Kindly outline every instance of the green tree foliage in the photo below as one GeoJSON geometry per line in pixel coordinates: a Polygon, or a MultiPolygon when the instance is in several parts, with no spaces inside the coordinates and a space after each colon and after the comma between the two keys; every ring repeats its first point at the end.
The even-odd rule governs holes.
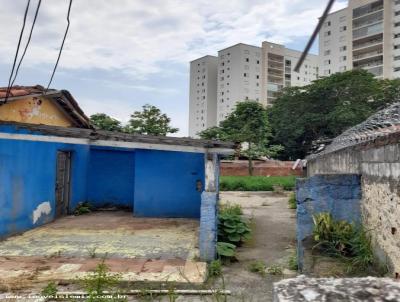
{"type": "Polygon", "coordinates": [[[142,111],[136,111],[132,114],[127,126],[124,129],[124,131],[130,133],[151,135],[158,136],[165,136],[169,133],[175,133],[180,129],[171,127],[170,124],[171,119],[165,114],[162,114],[160,109],[152,105],[147,104],[142,107],[142,111]]]}
{"type": "Polygon", "coordinates": [[[98,113],[90,116],[90,121],[97,129],[111,131],[122,131],[122,129],[121,122],[103,113],[98,113]]]}
{"type": "Polygon", "coordinates": [[[376,80],[373,75],[363,70],[353,70],[334,74],[332,76],[320,79],[305,87],[295,87],[284,89],[268,113],[274,137],[273,142],[284,146],[284,152],[280,153],[282,159],[289,159],[304,158],[315,141],[334,138],[347,129],[363,121],[377,111],[383,108],[400,97],[400,80],[376,80]]]}
{"type": "Polygon", "coordinates": [[[249,161],[249,174],[252,175],[253,171],[253,167],[252,163],[254,159],[263,156],[273,156],[282,149],[280,146],[272,146],[268,143],[271,136],[271,129],[268,120],[267,111],[260,103],[253,101],[244,101],[237,104],[235,109],[225,120],[221,122],[219,127],[210,128],[198,134],[205,139],[215,139],[232,141],[241,143],[243,147],[241,154],[247,157],[249,161]]]}

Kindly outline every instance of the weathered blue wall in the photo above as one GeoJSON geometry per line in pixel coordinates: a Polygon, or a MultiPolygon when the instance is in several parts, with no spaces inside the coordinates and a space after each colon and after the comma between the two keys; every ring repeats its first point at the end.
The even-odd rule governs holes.
{"type": "Polygon", "coordinates": [[[307,178],[301,179],[297,179],[296,188],[297,212],[297,232],[298,254],[298,264],[301,271],[303,264],[304,251],[303,240],[312,235],[313,229],[313,221],[312,216],[319,213],[328,212],[337,220],[344,220],[357,223],[361,222],[361,211],[360,207],[361,195],[361,186],[360,175],[349,174],[341,175],[317,175],[307,178]]]}
{"type": "Polygon", "coordinates": [[[100,207],[110,205],[114,205],[120,207],[124,207],[133,208],[134,192],[135,155],[133,151],[123,151],[107,148],[91,148],[88,172],[87,176],[88,178],[87,200],[96,207],[100,207]]]}
{"type": "Polygon", "coordinates": [[[196,185],[196,181],[200,180],[204,187],[204,154],[198,153],[146,150],[141,150],[137,149],[135,153],[135,180],[134,215],[148,217],[189,217],[196,218],[200,217],[201,192],[197,191],[196,185]]]}
{"type": "Polygon", "coordinates": [[[67,150],[72,152],[72,165],[71,202],[70,204],[72,208],[78,203],[86,200],[86,175],[89,150],[89,146],[66,144],[10,140],[0,139],[0,185],[0,238],[12,234],[19,233],[34,227],[53,220],[55,211],[55,191],[56,169],[56,160],[57,150],[67,150]],[[43,213],[38,220],[34,222],[34,212],[38,206],[48,201],[51,209],[49,213],[43,213]]]}

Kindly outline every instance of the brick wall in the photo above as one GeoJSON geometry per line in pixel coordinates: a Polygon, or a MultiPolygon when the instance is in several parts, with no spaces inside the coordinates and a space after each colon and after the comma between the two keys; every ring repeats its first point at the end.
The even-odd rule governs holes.
{"type": "MultiPolygon", "coordinates": [[[[295,170],[292,169],[294,162],[290,161],[279,161],[272,160],[268,161],[255,161],[254,166],[253,175],[258,176],[286,176],[293,175],[302,176],[302,170],[303,169],[299,168],[295,170]]],[[[249,175],[248,170],[248,160],[238,160],[236,161],[222,161],[220,174],[223,176],[245,176],[249,175]]]]}

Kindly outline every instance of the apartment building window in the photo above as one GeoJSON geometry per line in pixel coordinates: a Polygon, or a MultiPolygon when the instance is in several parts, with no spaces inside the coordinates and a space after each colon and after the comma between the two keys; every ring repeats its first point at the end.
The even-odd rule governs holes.
{"type": "Polygon", "coordinates": [[[324,46],[329,46],[330,44],[330,40],[326,40],[325,42],[324,40],[324,46]]]}
{"type": "Polygon", "coordinates": [[[347,67],[346,69],[346,66],[342,66],[338,69],[342,72],[346,71],[347,67]]]}
{"type": "Polygon", "coordinates": [[[257,59],[256,64],[260,64],[260,60],[258,60],[257,59]]]}
{"type": "Polygon", "coordinates": [[[259,79],[259,75],[256,75],[256,79],[259,79]]]}
{"type": "Polygon", "coordinates": [[[325,70],[324,73],[324,75],[329,75],[330,74],[330,70],[325,70]]]}
{"type": "Polygon", "coordinates": [[[249,97],[247,96],[244,98],[247,100],[249,100],[249,97]]]}
{"type": "Polygon", "coordinates": [[[400,33],[396,33],[398,34],[394,34],[394,38],[399,38],[400,37],[400,33]]]}
{"type": "Polygon", "coordinates": [[[345,36],[341,36],[339,39],[340,42],[344,42],[346,39],[346,37],[345,36]]]}
{"type": "Polygon", "coordinates": [[[339,20],[341,22],[345,22],[346,20],[346,16],[341,16],[339,20]]]}
{"type": "Polygon", "coordinates": [[[394,72],[399,72],[400,71],[400,67],[395,67],[394,70],[394,72]]]}
{"type": "Polygon", "coordinates": [[[343,32],[347,30],[347,26],[341,26],[340,28],[340,32],[343,32]]]}
{"type": "Polygon", "coordinates": [[[396,0],[395,2],[395,6],[396,5],[400,4],[400,0],[396,0]]]}
{"type": "Polygon", "coordinates": [[[331,51],[329,50],[325,50],[324,53],[325,57],[326,56],[331,54],[331,51]]]}
{"type": "Polygon", "coordinates": [[[223,62],[222,61],[221,66],[224,66],[226,64],[223,62]]]}
{"type": "Polygon", "coordinates": [[[400,60],[400,56],[394,56],[394,61],[396,61],[400,60]]]}
{"type": "Polygon", "coordinates": [[[395,17],[396,16],[400,15],[400,11],[396,11],[395,13],[395,17]]]}
{"type": "Polygon", "coordinates": [[[399,27],[400,26],[400,22],[396,22],[394,25],[395,27],[399,27]]]}
{"type": "Polygon", "coordinates": [[[221,73],[224,73],[224,70],[222,68],[221,73]]]}
{"type": "Polygon", "coordinates": [[[394,45],[394,49],[400,49],[400,45],[394,45]]]}
{"type": "Polygon", "coordinates": [[[249,50],[244,50],[245,55],[246,54],[249,54],[250,53],[249,50]]]}
{"type": "Polygon", "coordinates": [[[325,22],[324,26],[327,27],[331,26],[331,21],[326,21],[328,22],[325,22]]]}
{"type": "Polygon", "coordinates": [[[244,73],[244,77],[247,77],[247,73],[244,73]]]}
{"type": "Polygon", "coordinates": [[[340,60],[340,62],[346,61],[347,60],[347,56],[341,56],[339,60],[340,60]]]}
{"type": "Polygon", "coordinates": [[[324,63],[324,65],[330,65],[331,64],[331,60],[325,60],[324,63]]]}
{"type": "Polygon", "coordinates": [[[331,36],[331,31],[326,31],[324,34],[325,37],[330,36],[331,36]]]}
{"type": "Polygon", "coordinates": [[[249,65],[245,65],[244,68],[245,70],[249,70],[249,68],[250,70],[249,65]]]}
{"type": "Polygon", "coordinates": [[[220,81],[224,81],[224,77],[220,77],[220,81]]]}
{"type": "Polygon", "coordinates": [[[249,58],[246,58],[245,61],[248,62],[249,62],[249,58]]]}
{"type": "Polygon", "coordinates": [[[340,52],[346,51],[347,50],[347,46],[342,46],[339,48],[340,52]]]}

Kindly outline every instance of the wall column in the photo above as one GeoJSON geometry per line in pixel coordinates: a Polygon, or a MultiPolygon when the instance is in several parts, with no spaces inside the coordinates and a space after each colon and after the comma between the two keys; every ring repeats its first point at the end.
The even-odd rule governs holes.
{"type": "Polygon", "coordinates": [[[201,196],[200,227],[199,242],[200,256],[201,260],[209,262],[216,258],[217,227],[218,203],[219,195],[218,197],[219,185],[219,159],[217,154],[213,154],[205,153],[205,179],[204,190],[201,196]]]}

